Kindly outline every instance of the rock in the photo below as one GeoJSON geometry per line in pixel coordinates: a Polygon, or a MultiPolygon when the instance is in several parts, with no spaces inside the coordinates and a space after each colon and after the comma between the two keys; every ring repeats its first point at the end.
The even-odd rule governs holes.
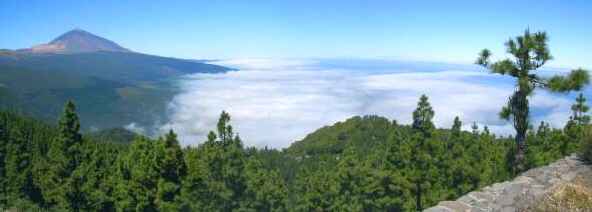
{"type": "Polygon", "coordinates": [[[560,176],[562,180],[569,181],[573,180],[576,176],[577,173],[573,172],[568,172],[566,173],[565,173],[560,176]]]}
{"type": "MultiPolygon", "coordinates": [[[[500,205],[503,206],[507,206],[512,205],[515,201],[515,200],[518,195],[518,193],[514,193],[506,192],[504,194],[500,195],[498,199],[494,201],[496,202],[495,203],[500,205]]],[[[514,189],[511,190],[514,191],[514,189]]]]}
{"type": "Polygon", "coordinates": [[[429,208],[425,210],[423,211],[425,212],[453,212],[453,210],[442,206],[437,206],[429,208]]]}
{"type": "Polygon", "coordinates": [[[482,192],[471,192],[470,194],[476,199],[480,202],[484,202],[493,201],[495,197],[494,195],[488,193],[482,192]]]}
{"type": "Polygon", "coordinates": [[[465,204],[472,205],[476,202],[478,201],[472,196],[470,195],[465,195],[463,196],[456,201],[461,202],[465,204]]]}
{"type": "Polygon", "coordinates": [[[532,185],[528,192],[530,194],[533,196],[538,197],[543,196],[541,195],[545,194],[545,187],[542,185],[532,185]]]}
{"type": "Polygon", "coordinates": [[[461,211],[471,212],[494,211],[507,212],[522,211],[526,208],[531,208],[535,202],[551,193],[558,186],[578,180],[592,187],[592,168],[578,160],[575,154],[545,166],[529,170],[525,172],[511,181],[495,183],[480,190],[471,192],[461,197],[454,201],[442,201],[436,206],[423,211],[436,212],[461,211]]]}
{"type": "Polygon", "coordinates": [[[465,203],[460,202],[456,201],[442,201],[444,202],[440,202],[439,205],[452,210],[452,211],[467,212],[471,211],[471,207],[465,203]]]}
{"type": "Polygon", "coordinates": [[[516,212],[516,208],[512,207],[505,207],[499,212],[516,212]]]}

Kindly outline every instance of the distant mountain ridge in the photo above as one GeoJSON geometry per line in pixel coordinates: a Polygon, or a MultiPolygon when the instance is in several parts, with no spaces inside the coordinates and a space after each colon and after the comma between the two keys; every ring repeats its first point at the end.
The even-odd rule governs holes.
{"type": "Polygon", "coordinates": [[[122,127],[133,122],[141,126],[153,126],[160,120],[166,120],[167,103],[178,93],[177,79],[187,74],[204,73],[223,73],[234,69],[207,63],[203,60],[182,59],[149,55],[131,51],[114,42],[82,30],[77,29],[64,33],[47,44],[39,45],[29,49],[11,50],[0,49],[0,108],[18,108],[21,112],[36,118],[53,122],[58,118],[54,114],[59,114],[65,101],[72,100],[76,103],[83,124],[89,127],[88,131],[122,127]]]}
{"type": "Polygon", "coordinates": [[[74,29],[63,34],[54,39],[50,43],[37,45],[30,48],[21,50],[22,51],[32,53],[75,53],[96,52],[100,51],[121,52],[131,52],[130,50],[123,47],[116,43],[105,38],[101,37],[80,29],[74,29]]]}

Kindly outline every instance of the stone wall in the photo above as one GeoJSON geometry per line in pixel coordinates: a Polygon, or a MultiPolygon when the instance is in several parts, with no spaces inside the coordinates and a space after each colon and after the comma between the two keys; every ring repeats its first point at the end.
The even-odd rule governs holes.
{"type": "Polygon", "coordinates": [[[442,201],[436,206],[423,211],[428,212],[468,211],[500,211],[504,212],[521,211],[529,211],[526,208],[532,207],[539,200],[551,192],[559,186],[576,181],[585,181],[584,184],[592,186],[592,168],[578,160],[576,156],[572,155],[545,166],[529,170],[512,180],[491,185],[480,190],[471,192],[454,201],[442,201]]]}

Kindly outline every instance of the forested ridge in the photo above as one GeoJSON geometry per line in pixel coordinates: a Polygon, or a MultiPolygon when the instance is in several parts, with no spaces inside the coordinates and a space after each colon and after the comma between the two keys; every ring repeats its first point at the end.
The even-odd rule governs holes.
{"type": "MultiPolygon", "coordinates": [[[[10,112],[0,112],[0,159],[1,188],[0,203],[2,208],[37,209],[83,211],[91,210],[114,211],[306,211],[408,211],[431,206],[442,200],[453,199],[463,194],[492,183],[509,179],[516,175],[512,167],[515,149],[513,138],[496,136],[485,127],[480,130],[475,124],[472,131],[462,131],[460,118],[455,118],[452,129],[436,129],[430,121],[434,114],[426,96],[422,96],[417,110],[429,115],[426,123],[415,125],[399,125],[396,121],[377,116],[355,117],[318,130],[284,150],[244,147],[230,125],[230,117],[225,111],[206,141],[197,146],[181,147],[173,131],[155,140],[138,134],[131,142],[105,142],[99,139],[109,140],[109,135],[80,135],[80,127],[74,104],[68,103],[57,126],[51,125],[10,112]]],[[[575,115],[564,129],[552,129],[544,122],[528,131],[529,151],[525,154],[528,168],[543,165],[577,151],[590,118],[580,110],[588,107],[580,99],[573,107],[575,115]]],[[[122,137],[114,130],[116,138],[122,137]]]]}
{"type": "Polygon", "coordinates": [[[479,128],[474,122],[470,131],[462,130],[463,121],[457,116],[451,129],[437,128],[432,121],[437,114],[426,95],[421,96],[412,115],[413,121],[408,125],[377,116],[359,116],[319,129],[283,150],[263,148],[245,147],[237,133],[232,129],[230,113],[222,112],[217,124],[202,143],[196,146],[181,146],[173,129],[156,139],[118,129],[82,135],[77,109],[73,102],[67,102],[57,124],[53,125],[9,111],[0,112],[0,209],[67,211],[414,211],[432,206],[443,200],[454,199],[468,192],[496,182],[507,180],[527,169],[543,165],[578,151],[584,160],[592,161],[592,139],[586,99],[580,93],[571,109],[573,114],[562,129],[553,129],[546,121],[536,124],[530,123],[528,99],[537,87],[559,92],[579,90],[589,81],[587,71],[578,69],[565,76],[543,78],[531,73],[551,58],[545,45],[546,35],[539,33],[532,35],[528,32],[507,44],[509,51],[516,59],[489,63],[490,51],[484,50],[476,62],[499,74],[509,75],[517,80],[515,92],[501,112],[501,117],[512,121],[517,136],[499,136],[490,132],[486,126],[479,128]]]}

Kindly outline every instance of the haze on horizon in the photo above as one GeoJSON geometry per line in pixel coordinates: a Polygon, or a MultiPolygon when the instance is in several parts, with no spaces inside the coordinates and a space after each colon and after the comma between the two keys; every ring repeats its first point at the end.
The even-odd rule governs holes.
{"type": "Polygon", "coordinates": [[[0,6],[0,23],[3,27],[0,48],[17,49],[48,42],[48,39],[75,28],[80,28],[110,39],[135,51],[166,56],[199,59],[221,59],[262,57],[267,58],[391,58],[409,60],[472,63],[476,53],[483,47],[491,48],[496,56],[503,56],[503,42],[511,35],[521,33],[525,28],[548,31],[550,37],[550,47],[555,57],[550,66],[590,68],[592,64],[586,55],[592,47],[592,43],[585,40],[592,34],[588,21],[592,19],[592,2],[580,0],[567,3],[556,1],[510,1],[476,2],[467,0],[450,2],[436,1],[269,1],[237,1],[232,3],[205,1],[178,1],[173,3],[166,1],[116,1],[83,2],[77,1],[66,1],[52,2],[35,0],[24,3],[17,1],[1,1],[0,6]]]}

